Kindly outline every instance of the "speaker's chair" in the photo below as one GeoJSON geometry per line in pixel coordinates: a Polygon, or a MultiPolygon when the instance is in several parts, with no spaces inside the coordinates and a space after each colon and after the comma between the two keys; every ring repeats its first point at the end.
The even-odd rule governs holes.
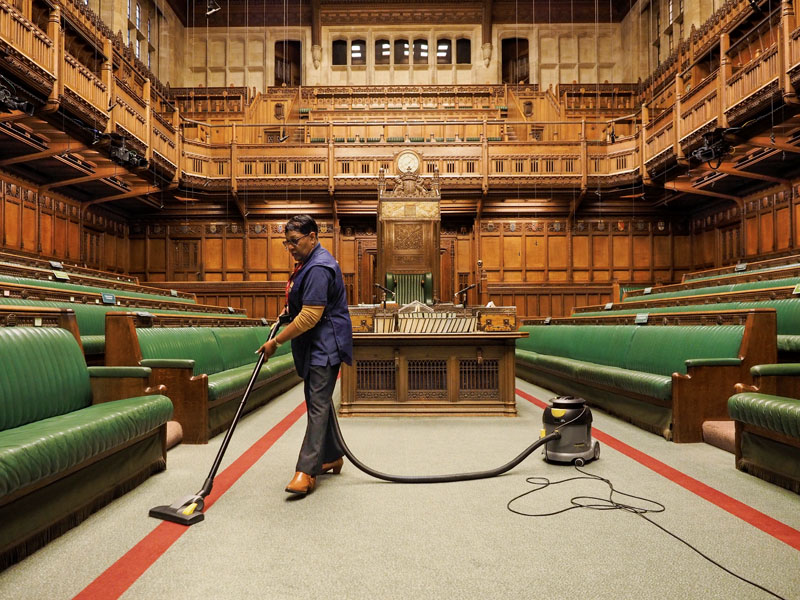
{"type": "Polygon", "coordinates": [[[386,287],[395,292],[395,296],[394,300],[401,305],[407,304],[416,300],[429,305],[433,305],[433,280],[431,271],[426,273],[386,273],[386,287]]]}

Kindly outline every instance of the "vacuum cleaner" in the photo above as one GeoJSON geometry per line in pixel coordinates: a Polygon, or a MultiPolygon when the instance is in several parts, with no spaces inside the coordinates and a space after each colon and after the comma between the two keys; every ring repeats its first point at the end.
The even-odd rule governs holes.
{"type": "Polygon", "coordinates": [[[543,416],[543,428],[540,434],[544,437],[555,431],[561,431],[561,437],[550,441],[545,445],[544,454],[546,462],[560,464],[570,463],[581,467],[587,462],[598,459],[600,452],[599,442],[592,440],[591,432],[592,422],[592,414],[584,399],[568,396],[553,398],[550,405],[545,409],[543,416]]]}
{"type": "MultiPolygon", "coordinates": [[[[334,409],[333,414],[334,431],[345,455],[355,467],[372,477],[386,481],[398,483],[440,483],[484,479],[498,476],[514,468],[537,449],[544,445],[546,460],[571,461],[582,464],[590,458],[581,444],[592,448],[592,458],[599,457],[599,444],[591,441],[591,413],[581,399],[570,399],[556,398],[545,413],[545,428],[538,439],[511,461],[494,469],[466,473],[425,476],[401,476],[382,473],[362,463],[348,448],[344,439],[334,409]],[[565,444],[552,446],[562,439],[568,440],[565,444]]],[[[239,406],[202,488],[197,493],[183,497],[172,504],[154,507],[148,513],[152,517],[189,526],[202,521],[204,517],[204,500],[212,490],[213,482],[236,426],[241,417],[248,398],[259,372],[265,361],[263,353],[259,353],[259,358],[239,406]]],[[[285,320],[279,319],[272,327],[268,340],[273,338],[285,320]]]]}

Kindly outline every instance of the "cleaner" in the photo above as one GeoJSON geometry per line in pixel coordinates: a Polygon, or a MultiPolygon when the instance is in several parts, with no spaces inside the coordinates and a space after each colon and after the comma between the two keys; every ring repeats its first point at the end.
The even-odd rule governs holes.
{"type": "MultiPolygon", "coordinates": [[[[574,414],[565,412],[559,417],[560,421],[551,425],[546,422],[541,436],[513,460],[495,469],[465,473],[428,476],[400,476],[381,473],[369,467],[356,458],[346,445],[334,410],[335,433],[347,458],[359,469],[374,478],[397,483],[440,483],[483,479],[498,476],[514,468],[538,448],[544,445],[558,442],[566,432],[569,436],[570,443],[573,447],[589,430],[589,438],[583,442],[590,446],[591,413],[585,405],[581,410],[574,414]],[[585,427],[588,413],[588,431],[585,427]]],[[[264,355],[259,352],[259,358],[233,420],[227,432],[209,473],[202,487],[197,493],[183,497],[172,504],[154,507],[149,512],[149,516],[189,526],[204,520],[204,499],[209,495],[213,487],[213,482],[236,426],[241,417],[249,395],[264,362],[264,355]]],[[[278,320],[272,327],[268,339],[273,339],[283,321],[278,320]]],[[[594,442],[593,458],[599,457],[599,444],[594,442]]],[[[566,456],[564,449],[554,449],[553,455],[566,456]]]]}

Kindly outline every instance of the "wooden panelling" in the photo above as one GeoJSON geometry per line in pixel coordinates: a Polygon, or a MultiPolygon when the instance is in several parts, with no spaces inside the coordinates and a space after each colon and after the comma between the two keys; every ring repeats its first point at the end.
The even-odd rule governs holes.
{"type": "Polygon", "coordinates": [[[757,255],[759,251],[759,238],[758,219],[756,215],[752,217],[748,217],[745,222],[745,241],[746,239],[745,251],[746,255],[751,256],[757,255]]]}
{"type": "Polygon", "coordinates": [[[268,263],[267,260],[267,239],[260,237],[249,237],[247,240],[247,267],[253,280],[255,275],[258,274],[266,275],[268,263]]]}
{"type": "Polygon", "coordinates": [[[649,268],[653,262],[653,258],[651,250],[650,237],[638,235],[633,237],[633,268],[649,268]]]}
{"type": "Polygon", "coordinates": [[[760,253],[767,253],[774,250],[774,215],[770,212],[759,214],[760,236],[760,240],[759,249],[760,253]]]}
{"type": "Polygon", "coordinates": [[[20,228],[21,208],[19,202],[6,198],[5,207],[4,238],[4,246],[8,248],[18,249],[20,246],[20,228]]]}
{"type": "Polygon", "coordinates": [[[572,236],[572,245],[573,249],[572,258],[573,258],[572,265],[573,269],[584,269],[590,267],[589,256],[589,244],[590,238],[584,235],[572,236]]]}
{"type": "Polygon", "coordinates": [[[22,220],[22,248],[28,251],[35,251],[37,242],[37,217],[35,207],[34,207],[26,203],[23,205],[22,220]]]}
{"type": "Polygon", "coordinates": [[[567,237],[562,235],[560,236],[556,236],[548,237],[548,268],[551,270],[566,270],[568,265],[567,242],[567,237]]]}
{"type": "Polygon", "coordinates": [[[787,206],[776,211],[775,217],[776,227],[776,232],[777,250],[788,249],[791,245],[791,233],[790,210],[787,206]]]}
{"type": "Polygon", "coordinates": [[[630,266],[630,238],[626,236],[612,236],[613,260],[613,265],[615,269],[625,268],[630,266]]]}
{"type": "Polygon", "coordinates": [[[225,269],[229,276],[228,279],[234,279],[230,276],[236,274],[243,275],[244,257],[244,238],[232,238],[228,237],[226,241],[225,269]]]}
{"type": "Polygon", "coordinates": [[[52,215],[43,214],[40,220],[40,242],[41,252],[43,256],[53,256],[53,219],[52,215]]]}
{"type": "Polygon", "coordinates": [[[517,269],[521,271],[523,265],[522,250],[522,236],[509,236],[507,235],[503,237],[503,267],[505,271],[508,271],[517,269]]]}

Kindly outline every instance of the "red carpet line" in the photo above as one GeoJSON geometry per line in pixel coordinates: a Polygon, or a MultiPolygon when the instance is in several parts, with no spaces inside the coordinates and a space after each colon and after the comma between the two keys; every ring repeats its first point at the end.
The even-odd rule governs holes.
{"type": "MultiPolygon", "coordinates": [[[[737,500],[689,476],[593,427],[592,434],[597,440],[618,451],[693,493],[766,533],[800,551],[800,532],[737,500]]],[[[546,403],[517,388],[516,394],[543,409],[547,407],[546,403]]]]}
{"type": "MultiPolygon", "coordinates": [[[[164,521],[142,540],[75,596],[75,600],[111,600],[119,598],[136,580],[190,528],[182,525],[164,521]]],[[[215,478],[213,492],[206,498],[204,513],[248,470],[269,450],[272,446],[307,410],[304,400],[287,416],[254,444],[215,478]]],[[[205,478],[205,474],[198,473],[198,489],[202,483],[201,476],[205,478]]]]}

